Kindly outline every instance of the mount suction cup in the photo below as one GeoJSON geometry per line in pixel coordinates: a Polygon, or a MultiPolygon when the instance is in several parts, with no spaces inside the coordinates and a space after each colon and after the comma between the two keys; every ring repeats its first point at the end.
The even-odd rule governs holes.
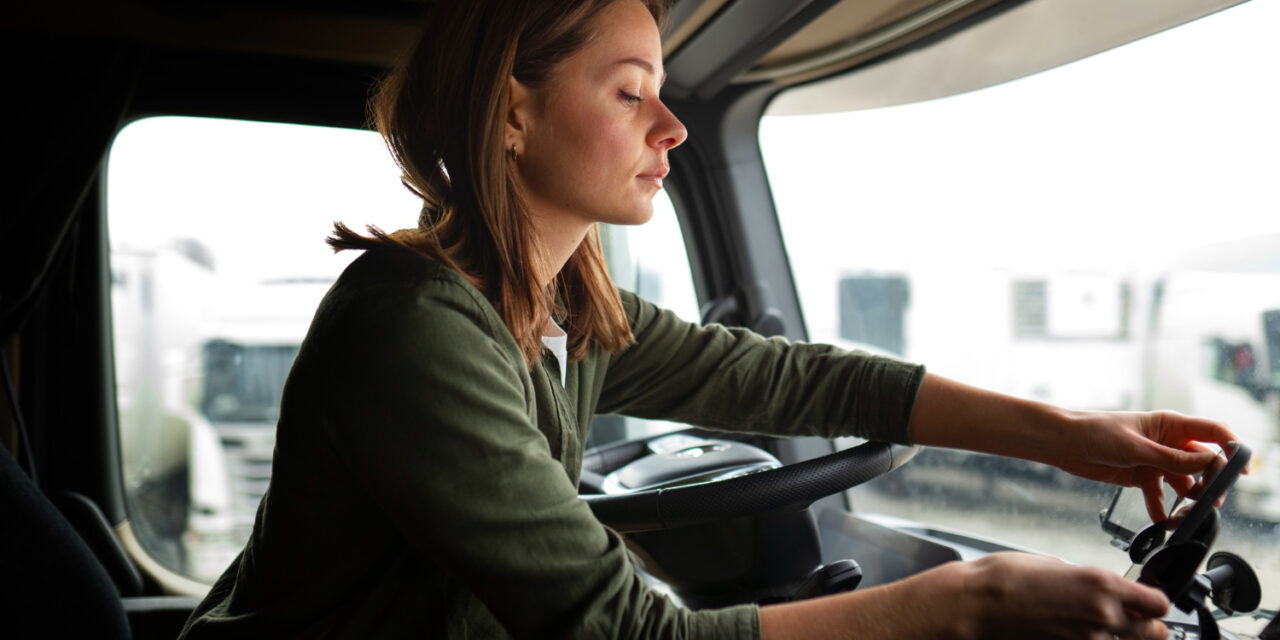
{"type": "Polygon", "coordinates": [[[1217,552],[1208,560],[1206,576],[1212,585],[1211,596],[1212,601],[1229,614],[1253,612],[1260,605],[1261,589],[1257,576],[1250,566],[1240,557],[1228,552],[1217,552]]]}

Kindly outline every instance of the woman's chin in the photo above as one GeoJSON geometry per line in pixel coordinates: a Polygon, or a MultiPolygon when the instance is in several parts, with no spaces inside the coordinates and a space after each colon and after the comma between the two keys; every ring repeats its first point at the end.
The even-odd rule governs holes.
{"type": "Polygon", "coordinates": [[[623,226],[633,226],[645,224],[651,220],[653,216],[653,208],[651,202],[646,202],[644,207],[640,207],[632,211],[620,212],[613,216],[608,217],[598,221],[608,224],[623,226]]]}

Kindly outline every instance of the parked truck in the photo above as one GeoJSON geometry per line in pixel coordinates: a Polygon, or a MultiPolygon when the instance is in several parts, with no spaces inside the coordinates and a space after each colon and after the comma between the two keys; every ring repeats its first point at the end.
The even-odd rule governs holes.
{"type": "MultiPolygon", "coordinates": [[[[928,363],[934,371],[982,386],[1078,409],[1115,410],[1168,409],[1219,420],[1229,425],[1254,451],[1251,473],[1241,478],[1228,501],[1228,508],[1253,519],[1280,524],[1280,235],[1199,248],[1148,272],[1068,271],[1020,272],[1004,269],[976,269],[960,272],[911,271],[846,274],[838,280],[837,343],[874,350],[928,363]]],[[[1041,465],[958,452],[922,453],[915,466],[933,463],[973,470],[992,479],[1033,478],[1072,483],[1066,476],[1041,465]]]]}
{"type": "Polygon", "coordinates": [[[115,338],[118,421],[131,518],[140,542],[167,566],[181,567],[188,576],[206,580],[215,579],[244,544],[269,479],[280,398],[286,376],[320,298],[331,283],[329,278],[299,278],[244,282],[219,277],[212,255],[198,241],[176,241],[149,248],[114,247],[112,254],[112,309],[115,338]]]}

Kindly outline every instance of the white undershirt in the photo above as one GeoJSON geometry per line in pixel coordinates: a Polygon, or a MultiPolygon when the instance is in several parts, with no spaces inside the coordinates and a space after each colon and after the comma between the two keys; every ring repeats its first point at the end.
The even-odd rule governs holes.
{"type": "Polygon", "coordinates": [[[544,328],[544,333],[548,331],[555,331],[554,335],[543,335],[541,339],[543,344],[552,354],[556,358],[562,387],[566,386],[567,364],[567,334],[561,327],[549,318],[547,324],[544,328]]]}

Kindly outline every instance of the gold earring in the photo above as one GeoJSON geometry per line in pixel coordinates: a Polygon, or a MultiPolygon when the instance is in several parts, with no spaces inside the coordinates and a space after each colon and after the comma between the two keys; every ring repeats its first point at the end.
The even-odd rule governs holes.
{"type": "Polygon", "coordinates": [[[509,153],[511,161],[517,161],[519,157],[516,147],[516,143],[512,143],[509,153]]]}

